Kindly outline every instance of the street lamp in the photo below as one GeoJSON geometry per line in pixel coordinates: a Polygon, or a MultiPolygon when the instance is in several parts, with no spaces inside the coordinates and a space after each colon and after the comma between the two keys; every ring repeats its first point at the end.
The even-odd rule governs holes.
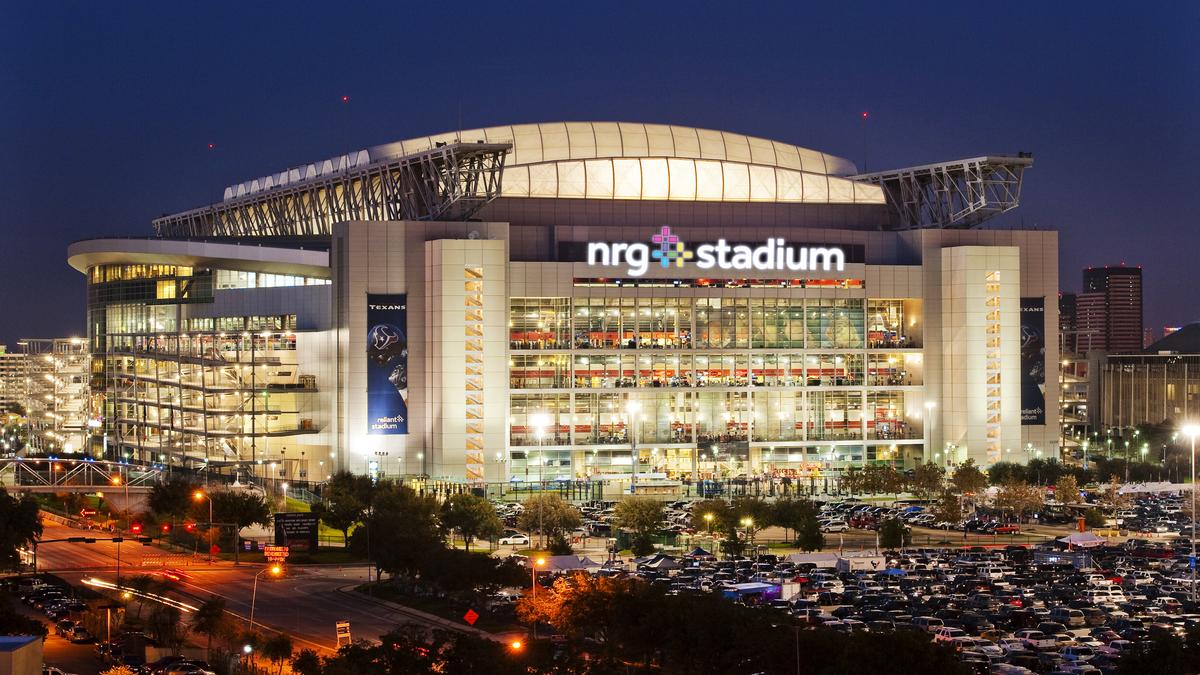
{"type": "MultiPolygon", "coordinates": [[[[207,531],[211,539],[211,535],[213,522],[213,504],[210,496],[200,490],[196,490],[193,494],[193,499],[198,502],[204,500],[208,500],[209,511],[208,526],[207,531]]],[[[208,561],[211,564],[213,560],[212,555],[212,546],[210,541],[208,561]]]]}
{"type": "Polygon", "coordinates": [[[277,577],[282,574],[283,569],[279,564],[275,564],[262,570],[255,574],[253,583],[251,608],[249,620],[249,628],[253,632],[257,586],[258,580],[261,575],[269,572],[272,576],[277,577]]]}
{"type": "MultiPolygon", "coordinates": [[[[546,558],[540,557],[536,559],[531,567],[531,596],[536,596],[537,580],[537,573],[538,567],[543,567],[546,563],[546,558]]],[[[537,639],[537,622],[535,618],[533,624],[534,634],[534,638],[537,639]]]]}
{"type": "Polygon", "coordinates": [[[751,546],[753,546],[753,527],[754,523],[753,518],[748,516],[742,518],[740,521],[746,533],[747,537],[750,542],[751,546]]]}
{"type": "Polygon", "coordinates": [[[714,514],[710,512],[703,515],[704,520],[705,520],[710,538],[711,538],[712,534],[712,525],[714,517],[714,514]]]}
{"type": "Polygon", "coordinates": [[[1200,425],[1193,423],[1184,426],[1181,431],[1190,438],[1191,492],[1191,552],[1189,563],[1191,570],[1191,598],[1194,603],[1196,599],[1196,516],[1196,471],[1195,467],[1196,457],[1196,438],[1200,433],[1200,425]]]}

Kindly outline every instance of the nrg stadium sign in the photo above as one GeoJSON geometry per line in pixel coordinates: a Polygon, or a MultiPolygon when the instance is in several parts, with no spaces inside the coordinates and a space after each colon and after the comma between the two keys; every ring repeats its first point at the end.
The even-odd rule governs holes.
{"type": "Polygon", "coordinates": [[[668,226],[664,226],[650,238],[654,248],[645,243],[619,243],[589,242],[587,246],[587,265],[592,266],[618,266],[625,263],[629,275],[635,277],[642,276],[647,272],[652,261],[657,261],[662,268],[668,268],[673,264],[683,268],[688,260],[701,269],[780,271],[845,270],[845,253],[839,247],[821,247],[789,246],[783,238],[770,238],[762,245],[755,247],[741,244],[731,245],[723,238],[714,243],[696,246],[694,250],[689,250],[677,235],[673,234],[668,226]]]}

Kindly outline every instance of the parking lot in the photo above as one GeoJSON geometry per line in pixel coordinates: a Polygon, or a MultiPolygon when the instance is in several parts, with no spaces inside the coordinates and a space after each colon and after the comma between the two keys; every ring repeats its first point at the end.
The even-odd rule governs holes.
{"type": "MultiPolygon", "coordinates": [[[[1057,540],[1073,530],[1059,525],[1055,534],[1037,518],[1042,544],[1015,544],[1004,541],[1030,524],[1006,524],[991,517],[985,509],[945,528],[970,534],[974,541],[996,542],[985,546],[912,546],[891,551],[823,552],[767,553],[761,546],[747,556],[727,559],[703,549],[637,558],[606,556],[585,570],[591,574],[638,577],[673,594],[712,593],[786,617],[809,628],[842,631],[916,631],[954,650],[963,662],[979,673],[1111,673],[1117,671],[1122,656],[1161,633],[1182,636],[1189,627],[1200,626],[1200,607],[1191,596],[1190,525],[1179,496],[1148,495],[1136,499],[1117,513],[1114,525],[1123,535],[1084,549],[1057,540]]],[[[954,537],[947,532],[924,529],[933,524],[920,507],[899,503],[885,507],[843,500],[822,505],[820,525],[825,533],[870,538],[882,518],[900,518],[916,529],[954,537]]],[[[671,504],[664,510],[664,530],[676,525],[681,533],[691,532],[690,504],[671,504]]],[[[584,511],[585,528],[611,520],[612,505],[593,505],[584,511]]],[[[539,577],[542,584],[582,570],[561,570],[539,577]]]]}

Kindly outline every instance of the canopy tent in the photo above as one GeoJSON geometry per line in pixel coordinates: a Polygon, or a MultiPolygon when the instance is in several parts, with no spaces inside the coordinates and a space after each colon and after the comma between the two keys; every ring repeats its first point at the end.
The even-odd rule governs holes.
{"type": "Polygon", "coordinates": [[[796,564],[803,564],[808,563],[820,568],[836,568],[839,557],[836,553],[797,553],[788,555],[786,561],[796,564]]]}
{"type": "Polygon", "coordinates": [[[1088,548],[1106,545],[1107,540],[1090,532],[1084,532],[1082,533],[1076,533],[1057,539],[1057,541],[1068,544],[1070,546],[1075,547],[1088,548]]]}
{"type": "Polygon", "coordinates": [[[697,547],[685,555],[688,557],[708,557],[713,554],[700,547],[697,547]]]}
{"type": "Polygon", "coordinates": [[[1163,481],[1157,482],[1135,483],[1126,484],[1118,489],[1118,494],[1140,494],[1191,491],[1191,484],[1183,483],[1174,483],[1163,481]]]}
{"type": "Polygon", "coordinates": [[[656,570],[672,570],[681,569],[682,567],[674,558],[663,555],[657,555],[647,559],[642,559],[645,561],[638,562],[639,567],[644,567],[656,570]]]}
{"type": "Polygon", "coordinates": [[[547,557],[544,569],[548,571],[563,571],[582,570],[593,571],[601,568],[601,564],[594,561],[586,556],[565,555],[547,557]]]}

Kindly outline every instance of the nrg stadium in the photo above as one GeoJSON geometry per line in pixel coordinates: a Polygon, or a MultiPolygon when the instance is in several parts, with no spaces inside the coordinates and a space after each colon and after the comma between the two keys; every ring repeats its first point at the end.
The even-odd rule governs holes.
{"type": "Polygon", "coordinates": [[[321,480],[336,470],[476,484],[586,481],[648,491],[690,481],[760,476],[793,477],[826,489],[849,466],[1014,461],[1058,453],[1058,390],[1046,384],[1046,364],[1058,361],[1058,233],[980,227],[987,219],[1017,207],[1029,155],[979,157],[863,174],[849,160],[795,145],[723,131],[641,123],[559,122],[458,131],[377,146],[232,185],[220,202],[155,220],[153,237],[88,239],[69,246],[68,263],[85,276],[96,439],[110,455],[296,481],[321,480]]]}

